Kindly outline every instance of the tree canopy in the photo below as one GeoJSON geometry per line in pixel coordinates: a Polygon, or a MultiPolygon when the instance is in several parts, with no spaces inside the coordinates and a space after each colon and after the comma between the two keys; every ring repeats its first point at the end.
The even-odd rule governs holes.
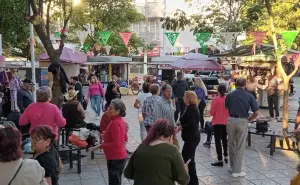
{"type": "MultiPolygon", "coordinates": [[[[92,46],[96,43],[103,45],[99,37],[98,32],[101,31],[106,31],[111,32],[110,38],[107,44],[110,46],[112,46],[111,53],[118,55],[128,55],[128,50],[122,40],[118,34],[120,32],[128,31],[132,23],[136,23],[145,20],[145,18],[142,14],[138,12],[132,1],[133,0],[110,0],[106,1],[98,0],[86,0],[79,6],[75,8],[72,16],[70,22],[70,29],[72,34],[76,39],[76,30],[81,30],[88,31],[89,33],[86,43],[92,46]]],[[[136,48],[143,45],[142,40],[135,35],[133,35],[129,43],[129,47],[136,48]]]]}
{"type": "Polygon", "coordinates": [[[0,1],[0,34],[2,34],[3,53],[7,56],[15,55],[20,56],[27,56],[28,51],[27,50],[29,43],[28,39],[29,37],[29,27],[28,23],[24,21],[24,16],[28,10],[26,1],[18,0],[6,0],[4,1],[0,1]]]}

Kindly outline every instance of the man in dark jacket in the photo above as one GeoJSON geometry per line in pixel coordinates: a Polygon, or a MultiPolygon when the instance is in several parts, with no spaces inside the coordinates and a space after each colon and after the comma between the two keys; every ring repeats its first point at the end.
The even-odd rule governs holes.
{"type": "Polygon", "coordinates": [[[76,76],[75,76],[71,78],[72,80],[73,86],[74,84],[74,88],[77,92],[78,90],[77,99],[80,103],[82,103],[84,99],[83,96],[82,89],[82,85],[79,81],[79,78],[76,76]]]}
{"type": "Polygon", "coordinates": [[[184,74],[181,72],[177,72],[177,79],[174,80],[171,85],[172,85],[172,88],[174,95],[176,105],[175,118],[175,122],[176,120],[177,122],[179,113],[182,115],[185,109],[185,105],[183,99],[185,92],[189,90],[187,82],[184,78],[184,74]]]}
{"type": "Polygon", "coordinates": [[[23,86],[18,90],[17,95],[17,104],[19,108],[21,113],[23,113],[26,108],[32,103],[34,102],[33,97],[33,95],[31,91],[32,87],[35,84],[30,80],[32,79],[25,79],[23,82],[23,86]]]}

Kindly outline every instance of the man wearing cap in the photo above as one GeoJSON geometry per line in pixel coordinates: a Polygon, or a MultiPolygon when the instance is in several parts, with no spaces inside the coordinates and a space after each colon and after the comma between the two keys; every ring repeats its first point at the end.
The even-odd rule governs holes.
{"type": "Polygon", "coordinates": [[[32,87],[35,84],[30,80],[32,79],[25,78],[27,79],[23,80],[23,86],[18,90],[17,95],[17,104],[21,113],[23,113],[26,108],[31,104],[34,102],[33,97],[33,95],[31,91],[32,87]]]}

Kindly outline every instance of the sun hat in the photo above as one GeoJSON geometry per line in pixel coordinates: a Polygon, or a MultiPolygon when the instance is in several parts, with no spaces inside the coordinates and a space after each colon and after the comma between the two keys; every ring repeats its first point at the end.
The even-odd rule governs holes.
{"type": "Polygon", "coordinates": [[[73,100],[79,92],[80,91],[71,90],[69,91],[64,95],[67,101],[68,100],[73,100]]]}

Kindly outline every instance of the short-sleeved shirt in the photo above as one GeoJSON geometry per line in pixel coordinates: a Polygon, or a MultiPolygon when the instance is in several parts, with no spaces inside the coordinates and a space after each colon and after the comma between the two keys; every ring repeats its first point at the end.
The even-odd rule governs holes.
{"type": "Polygon", "coordinates": [[[151,126],[154,120],[154,114],[153,116],[155,104],[158,99],[160,99],[160,96],[149,96],[151,97],[147,97],[144,102],[142,110],[143,114],[146,115],[144,119],[144,124],[148,126],[151,126]]]}
{"type": "Polygon", "coordinates": [[[168,119],[171,124],[175,125],[175,117],[174,119],[175,108],[171,99],[168,100],[163,97],[160,97],[156,102],[154,108],[154,114],[153,112],[154,117],[154,121],[158,120],[159,119],[168,119]]]}
{"type": "Polygon", "coordinates": [[[41,154],[35,158],[39,163],[45,170],[45,177],[51,177],[52,185],[58,185],[59,166],[59,155],[57,151],[54,147],[51,147],[48,151],[41,154]]]}
{"type": "Polygon", "coordinates": [[[142,108],[145,100],[146,98],[152,96],[152,94],[150,93],[145,93],[141,92],[143,93],[139,93],[137,97],[137,99],[139,102],[139,111],[137,112],[142,112],[142,108]]]}
{"type": "Polygon", "coordinates": [[[256,112],[259,108],[258,109],[258,105],[254,97],[248,92],[245,89],[241,88],[237,88],[236,90],[230,93],[226,96],[225,102],[225,106],[229,111],[229,115],[231,116],[243,118],[248,118],[249,116],[249,110],[251,109],[252,112],[256,112]]]}

